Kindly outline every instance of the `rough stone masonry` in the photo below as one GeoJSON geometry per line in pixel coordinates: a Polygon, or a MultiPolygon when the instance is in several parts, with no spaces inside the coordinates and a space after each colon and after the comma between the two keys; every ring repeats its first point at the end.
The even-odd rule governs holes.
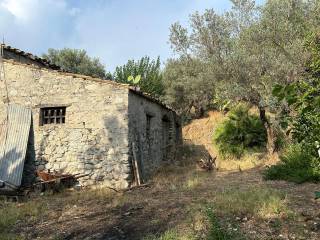
{"type": "Polygon", "coordinates": [[[0,83],[1,98],[0,103],[0,124],[4,124],[6,119],[6,110],[7,104],[18,104],[32,109],[32,124],[29,139],[23,182],[28,184],[35,180],[34,170],[48,170],[74,174],[79,173],[89,175],[79,180],[81,184],[85,186],[97,185],[119,188],[125,188],[129,186],[135,181],[133,171],[135,159],[137,163],[140,175],[143,181],[147,181],[162,163],[169,163],[173,161],[177,147],[182,141],[181,126],[179,118],[175,112],[150,96],[130,88],[126,85],[120,84],[111,81],[97,79],[86,76],[67,73],[41,66],[38,60],[37,64],[33,64],[33,59],[19,61],[19,53],[14,52],[9,59],[4,59],[3,64],[5,76],[0,83]]]}

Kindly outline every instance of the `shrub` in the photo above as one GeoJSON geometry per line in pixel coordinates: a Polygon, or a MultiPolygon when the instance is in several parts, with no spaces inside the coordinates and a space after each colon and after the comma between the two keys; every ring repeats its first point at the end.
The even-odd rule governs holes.
{"type": "Polygon", "coordinates": [[[294,144],[288,147],[288,148],[280,157],[281,162],[279,164],[269,167],[264,173],[265,179],[272,180],[285,180],[294,182],[298,183],[302,183],[308,181],[316,182],[320,180],[320,169],[317,158],[313,156],[310,152],[306,151],[301,144],[294,144]]]}
{"type": "Polygon", "coordinates": [[[312,34],[307,37],[306,46],[310,55],[306,65],[307,70],[304,75],[304,79],[299,81],[295,81],[286,85],[276,85],[273,90],[273,94],[278,100],[285,107],[280,114],[282,126],[288,132],[290,131],[293,140],[296,144],[288,149],[281,157],[281,163],[268,169],[265,173],[266,179],[279,179],[288,180],[296,182],[315,181],[320,181],[320,160],[317,146],[320,139],[320,62],[320,36],[317,34],[312,34]]]}
{"type": "Polygon", "coordinates": [[[246,150],[264,147],[266,146],[267,136],[265,128],[262,122],[257,115],[249,114],[249,106],[242,104],[238,104],[228,115],[228,119],[218,126],[215,132],[214,136],[214,140],[218,147],[221,154],[225,157],[230,156],[234,156],[239,158],[243,155],[246,150]]]}

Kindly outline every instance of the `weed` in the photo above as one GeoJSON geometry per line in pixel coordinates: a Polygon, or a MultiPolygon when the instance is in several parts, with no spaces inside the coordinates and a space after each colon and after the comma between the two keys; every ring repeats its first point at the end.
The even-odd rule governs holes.
{"type": "Polygon", "coordinates": [[[244,240],[245,238],[242,234],[229,231],[228,231],[222,227],[215,214],[211,208],[208,208],[207,211],[207,215],[209,222],[209,231],[207,239],[210,240],[244,240]]]}
{"type": "Polygon", "coordinates": [[[270,180],[285,180],[294,182],[298,183],[302,183],[308,181],[316,182],[320,181],[320,171],[317,162],[312,155],[303,149],[301,145],[297,144],[292,144],[288,148],[280,157],[281,162],[276,165],[270,167],[265,170],[264,174],[264,178],[270,180]]]}
{"type": "Polygon", "coordinates": [[[270,225],[275,231],[280,232],[282,225],[282,223],[280,219],[276,218],[277,219],[272,219],[274,220],[270,221],[270,225]]]}
{"type": "Polygon", "coordinates": [[[184,186],[184,189],[187,190],[191,190],[195,188],[199,185],[201,181],[200,182],[199,176],[194,176],[189,178],[188,178],[184,186]]]}

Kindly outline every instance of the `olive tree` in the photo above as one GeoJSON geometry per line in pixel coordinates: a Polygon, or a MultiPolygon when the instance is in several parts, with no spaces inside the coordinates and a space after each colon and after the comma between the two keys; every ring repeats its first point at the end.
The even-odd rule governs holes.
{"type": "MultiPolygon", "coordinates": [[[[179,61],[183,58],[185,63],[196,61],[204,67],[197,67],[202,70],[196,74],[192,80],[192,87],[184,86],[184,99],[188,99],[190,95],[196,94],[200,100],[203,93],[194,90],[196,85],[203,89],[203,78],[197,76],[206,76],[207,86],[211,91],[206,99],[211,102],[214,98],[246,101],[259,108],[260,116],[268,132],[268,148],[270,152],[274,150],[273,139],[272,121],[266,115],[266,109],[272,109],[276,107],[275,100],[272,96],[272,89],[275,84],[279,84],[296,81],[303,69],[303,65],[307,55],[303,47],[304,39],[308,32],[316,27],[319,22],[316,19],[320,8],[317,0],[269,0],[262,6],[257,6],[253,0],[232,0],[233,6],[231,10],[223,14],[218,14],[212,9],[208,9],[202,14],[196,12],[190,16],[190,26],[184,27],[178,23],[174,23],[171,27],[170,41],[172,48],[179,58],[169,61],[166,69],[175,68],[169,64],[173,61],[179,61]]],[[[166,91],[166,99],[176,98],[175,92],[171,89],[172,85],[182,81],[191,73],[187,70],[180,73],[173,82],[168,76],[165,80],[167,86],[166,91]]],[[[180,65],[176,65],[178,69],[183,69],[180,65]]],[[[211,103],[205,101],[205,106],[211,103]]]]}
{"type": "Polygon", "coordinates": [[[98,58],[90,58],[85,50],[65,48],[60,50],[50,48],[47,53],[42,55],[42,56],[63,69],[69,72],[97,77],[104,79],[111,76],[110,74],[106,74],[105,67],[98,58]]]}

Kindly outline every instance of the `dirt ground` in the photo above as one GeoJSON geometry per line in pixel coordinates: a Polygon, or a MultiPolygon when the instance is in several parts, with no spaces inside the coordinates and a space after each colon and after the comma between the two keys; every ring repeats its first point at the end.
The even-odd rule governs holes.
{"type": "MultiPolygon", "coordinates": [[[[42,213],[21,219],[9,230],[14,239],[107,239],[113,240],[128,239],[215,239],[209,237],[210,225],[204,213],[208,207],[213,207],[221,225],[228,231],[237,231],[247,239],[308,239],[313,240],[320,239],[320,202],[314,199],[314,192],[320,189],[319,185],[310,183],[299,185],[282,181],[264,181],[261,175],[267,159],[259,157],[249,165],[239,168],[235,161],[227,164],[218,159],[218,164],[226,168],[231,166],[231,170],[221,168],[217,171],[208,172],[200,171],[195,164],[196,158],[201,157],[203,149],[198,152],[199,145],[212,154],[217,154],[211,143],[213,124],[219,122],[223,116],[211,112],[207,118],[198,120],[184,128],[184,134],[191,146],[182,150],[181,155],[181,161],[179,165],[166,167],[159,172],[147,187],[121,193],[110,191],[95,190],[79,192],[75,191],[46,196],[36,196],[29,200],[42,213]],[[265,200],[256,196],[262,192],[267,193],[265,200]],[[176,231],[175,237],[168,237],[168,231],[176,231]]],[[[27,203],[22,202],[15,205],[16,209],[23,208],[27,203]]]]}
{"type": "MultiPolygon", "coordinates": [[[[168,230],[175,229],[181,232],[196,231],[200,239],[206,239],[206,236],[201,237],[201,230],[205,235],[206,229],[200,223],[200,229],[197,229],[196,217],[202,210],[203,206],[215,202],[215,197],[227,189],[236,189],[244,191],[249,188],[269,188],[280,191],[285,194],[285,201],[288,208],[294,213],[294,217],[282,216],[280,212],[276,217],[262,217],[258,218],[245,212],[238,212],[234,214],[220,212],[219,217],[222,222],[240,225],[241,231],[250,239],[320,239],[320,215],[319,202],[313,199],[313,192],[320,187],[315,184],[303,184],[299,185],[285,182],[267,182],[263,180],[259,169],[254,169],[242,172],[229,172],[197,173],[197,179],[201,179],[193,186],[186,187],[183,183],[188,182],[183,175],[171,177],[169,172],[165,181],[161,182],[155,182],[147,188],[138,189],[124,193],[115,193],[111,195],[81,198],[81,192],[78,198],[73,197],[74,193],[65,193],[61,195],[50,196],[46,212],[41,218],[18,222],[12,231],[23,239],[139,239],[143,239],[153,234],[161,236],[168,230]]],[[[158,180],[164,179],[162,175],[158,180]]]]}

